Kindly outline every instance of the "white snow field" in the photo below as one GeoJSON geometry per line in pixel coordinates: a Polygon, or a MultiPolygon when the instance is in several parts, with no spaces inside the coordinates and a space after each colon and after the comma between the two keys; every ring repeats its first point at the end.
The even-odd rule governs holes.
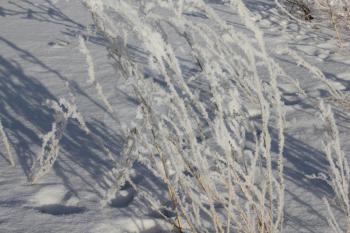
{"type": "Polygon", "coordinates": [[[350,28],[344,23],[336,29],[323,9],[313,9],[314,20],[306,21],[293,14],[288,15],[272,0],[175,0],[0,0],[0,233],[24,232],[37,233],[89,233],[252,232],[303,232],[307,233],[350,232],[349,170],[348,163],[350,148],[350,28]]]}

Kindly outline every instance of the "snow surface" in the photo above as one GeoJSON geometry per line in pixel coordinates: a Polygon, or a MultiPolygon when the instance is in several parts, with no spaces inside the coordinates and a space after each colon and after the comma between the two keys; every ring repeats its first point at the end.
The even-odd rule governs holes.
{"type": "MultiPolygon", "coordinates": [[[[142,232],[146,233],[171,232],[171,227],[149,208],[137,195],[134,189],[126,184],[117,194],[114,200],[105,208],[101,208],[101,199],[111,182],[107,179],[112,168],[111,159],[103,153],[92,137],[84,133],[74,121],[70,122],[61,142],[60,154],[51,171],[36,184],[32,185],[27,181],[36,156],[40,152],[41,140],[39,136],[49,131],[53,120],[52,111],[42,105],[46,99],[56,99],[69,95],[65,82],[69,81],[77,98],[77,104],[89,127],[116,155],[124,142],[116,129],[121,126],[114,122],[99,99],[93,86],[88,84],[86,58],[79,51],[78,35],[89,37],[88,44],[94,59],[96,75],[121,121],[127,124],[135,117],[137,103],[130,93],[130,87],[118,82],[104,48],[104,39],[88,32],[94,29],[89,13],[79,1],[50,0],[1,0],[0,7],[0,116],[16,158],[17,167],[10,167],[0,143],[0,232],[87,232],[91,233],[106,232],[142,232]]],[[[321,181],[309,179],[308,175],[316,174],[327,170],[327,163],[321,145],[322,126],[314,106],[306,100],[301,102],[295,95],[294,90],[287,85],[281,85],[283,100],[287,106],[287,123],[285,156],[286,160],[285,176],[286,186],[285,232],[329,232],[327,221],[327,212],[321,198],[333,196],[330,187],[321,181]]],[[[264,32],[269,52],[290,76],[298,80],[307,93],[316,98],[325,97],[324,87],[320,82],[310,77],[309,72],[287,56],[278,54],[278,46],[288,46],[313,65],[317,66],[334,85],[347,94],[350,87],[350,35],[345,33],[343,45],[339,47],[333,29],[319,21],[317,27],[300,25],[281,13],[271,0],[244,0],[245,5],[254,13],[256,22],[264,32]]],[[[140,164],[134,164],[133,179],[136,184],[146,187],[161,199],[166,193],[159,181],[140,164]]],[[[350,104],[337,105],[335,114],[340,131],[345,153],[349,151],[350,104]]],[[[238,19],[237,14],[229,11],[218,1],[208,1],[218,14],[238,30],[249,33],[238,19]]],[[[141,62],[145,55],[135,47],[132,55],[141,62]]],[[[192,68],[183,60],[184,67],[192,68]]],[[[338,210],[336,216],[342,216],[338,210]]]]}

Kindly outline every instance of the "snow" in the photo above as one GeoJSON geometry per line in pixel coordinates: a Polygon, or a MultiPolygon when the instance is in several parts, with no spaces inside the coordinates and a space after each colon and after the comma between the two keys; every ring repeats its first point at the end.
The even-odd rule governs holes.
{"type": "MultiPolygon", "coordinates": [[[[127,127],[134,126],[142,117],[130,85],[117,78],[105,49],[106,41],[99,33],[91,33],[95,30],[90,14],[80,1],[51,0],[5,0],[0,2],[0,118],[12,149],[17,165],[13,167],[9,165],[5,147],[1,141],[0,146],[0,232],[30,232],[37,233],[48,232],[131,233],[142,232],[147,233],[172,232],[173,228],[148,206],[132,185],[126,183],[115,195],[107,206],[102,207],[101,202],[114,181],[113,174],[114,164],[121,160],[118,156],[127,142],[124,134],[127,127]],[[54,120],[53,110],[43,104],[48,99],[70,98],[70,92],[74,93],[78,108],[91,132],[85,132],[74,119],[70,120],[60,143],[59,155],[49,173],[33,185],[28,182],[41,149],[42,142],[40,136],[48,133],[54,120]],[[102,99],[94,84],[97,79],[107,99],[102,99]],[[83,37],[90,51],[81,53],[83,37]],[[106,147],[115,157],[108,156],[100,142],[104,143],[106,147]],[[114,112],[105,106],[107,101],[113,106],[114,112]],[[88,59],[85,54],[92,54],[88,59]]],[[[350,103],[333,101],[321,79],[312,78],[312,74],[290,56],[280,52],[284,47],[297,52],[303,59],[321,71],[334,88],[347,97],[350,85],[350,31],[344,31],[341,48],[333,29],[321,21],[317,21],[317,27],[299,24],[281,12],[271,0],[243,0],[245,4],[254,15],[253,19],[264,33],[268,53],[282,67],[286,74],[298,81],[303,90],[314,99],[322,98],[333,106],[345,154],[349,153],[350,103]]],[[[285,213],[284,232],[331,232],[327,222],[328,214],[322,197],[333,198],[333,191],[325,182],[309,178],[312,174],[327,173],[327,162],[322,147],[323,123],[320,119],[318,108],[311,99],[298,98],[295,87],[281,79],[279,88],[285,105],[287,127],[285,133],[285,213]]],[[[166,201],[167,190],[162,182],[140,162],[132,166],[131,179],[135,185],[148,190],[165,206],[171,206],[166,201]]],[[[228,11],[222,1],[206,1],[226,21],[238,31],[249,35],[253,33],[240,21],[237,12],[228,11]]],[[[183,55],[179,65],[181,70],[188,73],[195,72],[197,68],[186,55],[186,46],[183,41],[169,38],[170,43],[175,44],[175,53],[183,55]]],[[[148,58],[144,51],[130,45],[130,52],[135,61],[141,64],[148,58]]],[[[331,201],[336,216],[342,224],[345,216],[336,207],[336,203],[331,201]]],[[[254,107],[248,110],[252,119],[260,114],[254,107]]],[[[208,20],[203,17],[192,14],[193,20],[208,20]]],[[[154,40],[162,40],[154,35],[154,40]]]]}

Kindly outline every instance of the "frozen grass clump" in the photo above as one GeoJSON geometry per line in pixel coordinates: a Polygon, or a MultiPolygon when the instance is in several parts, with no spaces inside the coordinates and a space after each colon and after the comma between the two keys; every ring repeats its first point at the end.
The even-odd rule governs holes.
{"type": "MultiPolygon", "coordinates": [[[[283,160],[284,136],[284,109],[277,83],[281,71],[267,53],[261,31],[257,28],[251,19],[250,13],[240,1],[227,2],[227,6],[238,12],[242,21],[254,35],[253,39],[237,31],[220,18],[210,6],[202,1],[141,1],[137,2],[121,1],[92,1],[84,1],[91,12],[96,25],[109,43],[108,50],[119,77],[123,77],[132,87],[140,103],[138,109],[139,120],[128,147],[133,149],[134,159],[144,164],[152,173],[163,181],[167,188],[168,198],[172,204],[168,211],[173,211],[175,218],[164,213],[162,203],[154,197],[150,191],[136,185],[128,177],[127,171],[117,174],[122,175],[107,193],[104,202],[108,203],[123,181],[128,180],[149,205],[182,232],[280,232],[282,228],[284,199],[283,160]],[[183,41],[187,54],[196,66],[196,72],[189,75],[184,73],[173,37],[183,41]],[[129,45],[136,42],[139,47],[147,56],[147,64],[140,65],[130,56],[129,45]],[[199,22],[185,15],[198,12],[205,16],[211,21],[210,26],[207,20],[199,22]],[[272,129],[277,131],[278,151],[272,152],[272,129]],[[271,169],[274,162],[278,165],[276,170],[271,169]],[[267,74],[263,78],[261,70],[266,70],[267,74]]],[[[131,154],[127,148],[125,153],[131,154]]]]}
{"type": "MultiPolygon", "coordinates": [[[[339,135],[331,109],[320,100],[305,92],[296,80],[288,76],[270,56],[265,46],[264,35],[255,24],[249,11],[240,0],[222,1],[228,10],[237,14],[246,31],[239,30],[222,19],[206,0],[143,0],[139,1],[109,0],[85,0],[86,6],[90,11],[98,31],[106,40],[109,56],[115,69],[115,76],[133,89],[133,97],[137,98],[137,118],[130,129],[121,128],[124,145],[117,160],[111,153],[102,140],[91,132],[78,112],[74,100],[48,101],[48,105],[55,111],[55,118],[51,131],[42,137],[42,148],[32,171],[31,182],[34,183],[49,172],[59,155],[59,145],[69,120],[74,118],[87,135],[93,138],[114,163],[114,167],[107,175],[113,176],[113,180],[102,201],[103,206],[111,203],[119,189],[127,182],[136,190],[138,194],[149,206],[181,232],[252,232],[276,233],[282,231],[284,215],[284,162],[283,157],[285,141],[284,134],[286,125],[284,104],[281,100],[280,80],[293,84],[297,95],[315,106],[321,105],[322,118],[330,128],[325,136],[325,150],[330,166],[329,175],[326,179],[332,187],[345,212],[349,216],[349,202],[348,195],[349,170],[345,155],[341,152],[339,135]],[[156,197],[152,191],[134,183],[129,174],[136,161],[142,164],[156,177],[160,179],[166,190],[164,196],[156,197]],[[142,54],[142,63],[135,55],[133,49],[142,54]],[[192,67],[186,68],[185,61],[192,67]]],[[[325,91],[332,100],[340,102],[347,100],[344,94],[316,67],[307,62],[295,52],[287,48],[281,48],[276,50],[307,70],[316,82],[322,83],[325,91]]],[[[92,85],[109,113],[118,121],[117,113],[96,77],[93,56],[88,48],[85,38],[79,36],[79,49],[86,59],[88,74],[88,83],[92,85]]],[[[328,201],[324,200],[330,212],[329,223],[333,230],[341,232],[328,201]]],[[[288,3],[299,4],[306,17],[311,15],[311,2],[295,1],[288,3]]],[[[0,124],[0,135],[5,143],[6,136],[0,124]]]]}
{"type": "Polygon", "coordinates": [[[49,172],[57,158],[59,154],[59,143],[62,138],[66,128],[69,119],[76,119],[79,123],[82,129],[83,129],[88,133],[88,129],[80,113],[78,113],[76,105],[72,102],[67,101],[67,100],[62,98],[57,102],[52,100],[48,100],[45,104],[54,110],[54,121],[52,124],[51,131],[41,136],[42,142],[41,152],[37,157],[36,163],[33,166],[30,179],[30,183],[36,183],[38,180],[49,172]]]}
{"type": "Polygon", "coordinates": [[[337,38],[342,45],[343,43],[343,34],[349,31],[350,27],[350,6],[348,0],[275,0],[276,4],[288,15],[300,23],[309,22],[314,22],[318,24],[329,24],[330,27],[334,29],[337,38]]]}
{"type": "Polygon", "coordinates": [[[324,138],[324,149],[329,165],[328,174],[324,174],[318,177],[327,182],[332,188],[335,194],[336,199],[336,205],[345,213],[346,219],[346,231],[343,231],[341,227],[339,226],[338,221],[334,215],[328,200],[325,197],[324,200],[329,214],[328,221],[331,228],[335,233],[350,232],[350,192],[349,194],[350,174],[349,164],[345,154],[341,147],[341,141],[339,132],[331,107],[325,103],[321,102],[320,107],[321,113],[321,117],[326,127],[326,132],[324,138]],[[330,177],[327,179],[327,175],[330,177]]]}

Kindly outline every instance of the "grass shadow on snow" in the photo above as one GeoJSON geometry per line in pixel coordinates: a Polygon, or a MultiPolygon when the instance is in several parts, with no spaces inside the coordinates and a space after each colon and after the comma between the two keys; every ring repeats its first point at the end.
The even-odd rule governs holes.
{"type": "Polygon", "coordinates": [[[1,7],[0,10],[0,16],[5,17],[15,16],[19,16],[23,19],[33,20],[46,23],[50,23],[59,24],[71,28],[78,28],[83,29],[84,27],[83,25],[75,21],[61,11],[52,1],[46,0],[42,1],[42,3],[35,3],[34,1],[24,0],[18,0],[14,1],[8,1],[9,8],[1,7]]]}
{"type": "MultiPolygon", "coordinates": [[[[24,20],[28,20],[37,21],[41,23],[58,25],[64,27],[64,30],[62,30],[62,34],[72,37],[76,37],[81,34],[87,34],[87,28],[85,24],[80,23],[73,19],[55,4],[49,0],[44,0],[39,3],[34,1],[26,0],[17,0],[15,1],[8,1],[6,5],[0,7],[0,17],[20,17],[24,20]]],[[[95,33],[95,34],[91,36],[89,32],[89,41],[95,44],[105,46],[106,44],[105,40],[99,33],[95,33]]],[[[91,27],[92,31],[96,31],[95,25],[88,25],[91,27]]],[[[49,44],[55,44],[55,42],[49,42],[49,44]]]]}
{"type": "Polygon", "coordinates": [[[58,216],[67,215],[78,214],[82,213],[86,211],[86,208],[82,207],[75,206],[71,206],[56,204],[52,204],[50,205],[46,205],[34,208],[37,210],[41,212],[41,213],[53,215],[58,216]]]}
{"type": "MultiPolygon", "coordinates": [[[[322,197],[332,197],[334,194],[332,188],[323,180],[309,178],[309,176],[323,173],[327,174],[328,164],[325,154],[321,151],[313,146],[303,141],[296,138],[292,135],[285,133],[285,141],[284,158],[285,160],[284,175],[286,186],[285,195],[285,199],[288,203],[285,210],[286,222],[286,227],[291,228],[297,226],[308,232],[315,232],[315,224],[325,227],[328,227],[327,217],[326,213],[319,208],[323,205],[322,197]],[[308,213],[308,219],[306,220],[299,216],[293,215],[295,212],[294,208],[308,213]]],[[[276,141],[274,139],[273,146],[274,151],[277,151],[278,146],[276,141]]],[[[277,135],[275,131],[272,137],[276,139],[277,135]]],[[[272,166],[277,170],[277,162],[272,166]]]]}
{"type": "MultiPolygon", "coordinates": [[[[57,71],[49,67],[42,61],[30,53],[4,38],[0,37],[0,46],[6,46],[14,51],[19,55],[14,58],[7,58],[0,54],[0,116],[17,160],[25,175],[29,178],[31,174],[36,157],[40,153],[41,141],[40,134],[45,134],[51,130],[51,125],[54,120],[52,110],[42,104],[48,99],[55,100],[56,98],[45,86],[34,77],[27,74],[22,65],[29,63],[31,67],[39,68],[57,77],[58,82],[62,82],[69,81],[57,71]]],[[[58,159],[59,163],[53,168],[57,175],[62,178],[63,182],[72,193],[76,193],[76,188],[72,179],[73,175],[80,176],[82,182],[94,188],[92,191],[98,192],[95,186],[96,181],[100,187],[106,188],[107,184],[103,180],[104,175],[109,172],[113,164],[107,156],[103,154],[101,146],[95,142],[95,138],[88,135],[81,129],[76,121],[70,121],[63,138],[60,143],[61,148],[58,159]],[[83,175],[88,173],[87,177],[83,175]]],[[[110,126],[104,124],[103,119],[87,120],[87,125],[94,135],[100,139],[103,143],[113,154],[117,156],[123,143],[123,141],[116,132],[111,132],[110,126]]],[[[99,109],[104,113],[105,109],[99,109]]]]}

